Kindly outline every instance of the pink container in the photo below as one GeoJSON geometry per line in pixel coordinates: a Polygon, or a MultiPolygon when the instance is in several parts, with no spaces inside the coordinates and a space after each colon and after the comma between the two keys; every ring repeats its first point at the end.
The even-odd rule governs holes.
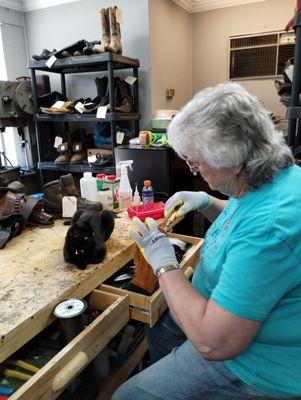
{"type": "Polygon", "coordinates": [[[130,218],[137,217],[142,221],[145,221],[146,218],[152,218],[156,220],[164,217],[164,208],[165,204],[162,202],[156,202],[154,203],[136,206],[132,206],[127,209],[128,214],[130,218]]]}

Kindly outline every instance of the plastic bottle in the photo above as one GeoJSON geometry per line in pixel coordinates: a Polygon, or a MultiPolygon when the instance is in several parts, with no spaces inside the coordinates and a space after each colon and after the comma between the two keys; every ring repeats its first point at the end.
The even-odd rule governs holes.
{"type": "Polygon", "coordinates": [[[80,185],[81,197],[88,199],[86,200],[94,201],[98,201],[97,196],[97,189],[96,178],[92,176],[92,172],[84,172],[83,176],[80,180],[80,185]]]}
{"type": "Polygon", "coordinates": [[[113,210],[116,211],[119,209],[119,202],[118,193],[120,181],[121,180],[114,175],[107,175],[105,179],[106,187],[110,189],[112,194],[112,198],[113,210]]]}
{"type": "Polygon", "coordinates": [[[104,182],[106,175],[104,174],[98,174],[96,175],[97,183],[97,191],[100,190],[104,189],[104,182]]]}
{"type": "Polygon", "coordinates": [[[108,189],[102,189],[97,192],[97,201],[102,203],[104,209],[111,210],[112,212],[113,208],[113,200],[112,193],[111,189],[107,188],[108,189]]]}
{"type": "Polygon", "coordinates": [[[124,211],[129,207],[132,205],[132,189],[129,180],[127,167],[131,164],[127,165],[121,164],[121,172],[120,183],[118,192],[119,202],[119,209],[120,211],[124,211]]]}
{"type": "Polygon", "coordinates": [[[142,190],[142,204],[147,204],[154,203],[154,191],[151,185],[151,181],[149,180],[145,180],[144,182],[144,186],[142,190]]]}
{"type": "Polygon", "coordinates": [[[138,190],[137,185],[138,185],[136,181],[135,186],[135,190],[133,200],[133,205],[136,206],[140,205],[141,201],[141,200],[138,190]]]}

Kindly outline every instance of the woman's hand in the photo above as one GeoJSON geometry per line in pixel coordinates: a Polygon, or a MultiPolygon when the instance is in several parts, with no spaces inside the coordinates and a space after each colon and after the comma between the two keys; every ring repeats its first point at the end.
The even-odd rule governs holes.
{"type": "Polygon", "coordinates": [[[204,211],[208,209],[211,205],[211,198],[207,193],[202,191],[198,192],[183,191],[175,193],[166,203],[165,206],[165,218],[168,218],[175,209],[180,206],[176,214],[177,218],[185,215],[190,212],[194,210],[204,211]]]}
{"type": "Polygon", "coordinates": [[[155,221],[151,218],[146,218],[146,225],[137,218],[133,218],[134,225],[134,230],[130,231],[131,235],[137,243],[143,255],[152,268],[155,274],[162,267],[169,265],[179,266],[176,258],[174,249],[167,236],[161,232],[159,230],[155,221]]]}

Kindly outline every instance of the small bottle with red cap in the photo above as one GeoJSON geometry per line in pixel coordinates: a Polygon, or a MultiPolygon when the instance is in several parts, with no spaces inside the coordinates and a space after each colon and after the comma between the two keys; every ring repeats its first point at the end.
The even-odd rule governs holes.
{"type": "Polygon", "coordinates": [[[151,185],[151,180],[145,180],[144,182],[144,186],[142,190],[142,204],[149,204],[154,203],[154,191],[152,186],[151,185]]]}

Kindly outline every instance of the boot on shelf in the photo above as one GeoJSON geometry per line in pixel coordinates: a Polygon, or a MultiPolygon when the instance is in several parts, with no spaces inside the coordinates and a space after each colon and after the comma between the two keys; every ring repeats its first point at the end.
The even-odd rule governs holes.
{"type": "Polygon", "coordinates": [[[94,45],[92,50],[94,54],[102,53],[108,51],[108,47],[110,43],[110,26],[108,10],[104,8],[100,10],[100,17],[102,32],[101,44],[96,44],[94,45]]]}
{"type": "Polygon", "coordinates": [[[100,99],[100,105],[104,105],[108,103],[108,97],[106,97],[108,94],[107,89],[108,91],[108,79],[105,75],[104,77],[100,78],[99,77],[95,78],[95,82],[97,90],[97,97],[101,98],[100,99]]]}
{"type": "Polygon", "coordinates": [[[72,156],[71,145],[70,136],[70,132],[66,132],[58,136],[62,137],[63,142],[57,148],[57,152],[61,154],[55,159],[54,163],[58,165],[64,165],[69,164],[69,162],[72,156]]]}
{"type": "Polygon", "coordinates": [[[85,159],[86,161],[86,130],[84,129],[77,129],[72,132],[72,150],[73,154],[70,160],[70,164],[81,164],[85,159]]]}
{"type": "Polygon", "coordinates": [[[119,78],[117,82],[117,86],[118,86],[121,97],[121,104],[116,105],[116,110],[119,111],[127,113],[133,112],[133,97],[132,97],[128,83],[123,80],[119,78]]]}
{"type": "Polygon", "coordinates": [[[108,9],[109,11],[110,35],[110,43],[107,50],[118,54],[122,54],[122,49],[121,36],[120,25],[116,20],[116,13],[117,7],[115,6],[116,7],[111,7],[108,9]]]}

